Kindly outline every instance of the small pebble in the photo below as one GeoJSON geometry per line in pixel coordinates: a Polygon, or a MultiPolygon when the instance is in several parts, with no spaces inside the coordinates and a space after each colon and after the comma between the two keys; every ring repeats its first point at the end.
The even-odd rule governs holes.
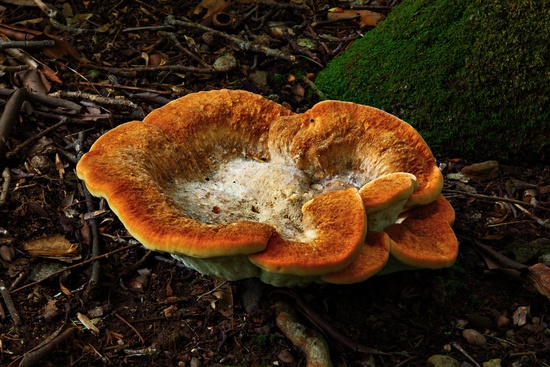
{"type": "Polygon", "coordinates": [[[501,359],[493,359],[486,362],[483,362],[483,367],[501,367],[501,359]]]}
{"type": "Polygon", "coordinates": [[[468,324],[468,320],[463,319],[459,319],[456,323],[456,327],[460,329],[462,329],[466,328],[467,324],[468,324]]]}
{"type": "Polygon", "coordinates": [[[295,358],[294,357],[288,350],[284,349],[278,354],[279,361],[280,360],[286,363],[293,363],[295,362],[295,358]]]}
{"type": "Polygon", "coordinates": [[[506,315],[502,314],[498,316],[496,320],[496,324],[497,328],[501,330],[507,328],[510,324],[510,320],[506,315]]]}
{"type": "Polygon", "coordinates": [[[513,321],[514,325],[519,326],[524,326],[527,322],[528,314],[529,316],[530,307],[526,306],[520,306],[514,311],[513,316],[513,321]]]}
{"type": "Polygon", "coordinates": [[[224,54],[214,61],[213,66],[215,70],[231,70],[236,68],[237,66],[237,61],[235,57],[231,54],[229,53],[225,53],[227,54],[224,54]]]}
{"type": "Polygon", "coordinates": [[[2,245],[0,248],[0,257],[5,261],[10,262],[14,260],[15,256],[15,252],[12,246],[2,245]]]}
{"type": "Polygon", "coordinates": [[[429,357],[427,361],[427,367],[460,367],[460,363],[455,359],[449,356],[445,355],[434,355],[430,357],[429,357]]]}
{"type": "Polygon", "coordinates": [[[202,365],[202,364],[198,358],[194,357],[192,357],[190,363],[190,367],[201,367],[202,365]]]}
{"type": "Polygon", "coordinates": [[[486,339],[482,334],[477,331],[473,329],[465,329],[463,332],[463,336],[471,345],[480,346],[485,346],[486,344],[486,339]]]}

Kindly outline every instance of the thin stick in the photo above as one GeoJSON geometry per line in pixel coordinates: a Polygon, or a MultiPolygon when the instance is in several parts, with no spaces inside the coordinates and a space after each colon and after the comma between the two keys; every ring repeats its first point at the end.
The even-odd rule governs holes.
{"type": "MultiPolygon", "coordinates": [[[[55,108],[60,107],[67,110],[72,110],[80,112],[84,109],[84,106],[75,103],[71,101],[58,98],[48,97],[50,96],[31,93],[27,95],[27,100],[31,102],[36,102],[46,106],[55,108]]],[[[0,96],[7,96],[11,95],[14,91],[13,89],[8,89],[0,88],[0,96]]]]}
{"type": "Polygon", "coordinates": [[[4,111],[0,118],[0,161],[2,158],[2,152],[4,151],[5,145],[12,131],[14,126],[18,119],[20,109],[28,94],[27,88],[21,88],[14,91],[11,95],[8,101],[5,106],[4,111]]]}
{"type": "Polygon", "coordinates": [[[141,244],[137,243],[133,244],[111,251],[111,252],[100,255],[70,266],[68,266],[60,270],[50,274],[34,282],[25,285],[19,288],[15,289],[10,292],[12,294],[31,287],[41,283],[46,280],[63,273],[68,270],[70,270],[92,263],[96,261],[101,260],[120,252],[131,249],[140,245],[141,244]]]}
{"type": "Polygon", "coordinates": [[[538,224],[544,227],[549,228],[550,228],[550,221],[548,220],[543,220],[540,218],[534,215],[527,210],[521,206],[517,204],[514,204],[514,206],[515,206],[519,209],[525,214],[529,217],[536,221],[537,223],[538,224]]]}
{"type": "Polygon", "coordinates": [[[5,204],[7,200],[9,189],[9,188],[11,181],[11,175],[10,171],[8,167],[5,167],[2,173],[2,177],[4,181],[2,185],[2,190],[0,193],[0,208],[2,208],[5,204]]]}
{"type": "Polygon", "coordinates": [[[79,329],[76,327],[70,327],[59,333],[50,341],[46,344],[40,347],[25,354],[18,366],[21,367],[29,367],[34,366],[44,359],[53,352],[59,349],[59,345],[66,341],[70,341],[74,336],[79,329]]]}
{"type": "Polygon", "coordinates": [[[10,152],[6,153],[6,157],[9,159],[17,155],[22,150],[26,147],[32,144],[50,132],[67,123],[67,118],[61,115],[61,120],[57,123],[47,128],[35,135],[31,137],[16,147],[10,152]]]}
{"type": "Polygon", "coordinates": [[[31,48],[40,48],[55,47],[55,40],[43,40],[41,41],[9,41],[0,43],[0,50],[8,48],[20,48],[24,49],[31,48]]]}
{"type": "Polygon", "coordinates": [[[168,36],[180,51],[184,52],[185,54],[202,65],[203,67],[212,68],[212,66],[207,63],[203,60],[194,54],[180,43],[180,42],[174,33],[170,32],[160,31],[157,33],[162,36],[168,36]]]}
{"type": "Polygon", "coordinates": [[[276,318],[276,324],[286,337],[295,345],[302,349],[307,358],[307,366],[316,367],[333,367],[330,357],[328,344],[322,335],[317,331],[309,329],[298,321],[291,307],[287,304],[283,302],[277,302],[275,305],[277,313],[276,318]]]}
{"type": "Polygon", "coordinates": [[[455,348],[467,358],[473,364],[477,367],[481,367],[477,361],[466,352],[459,344],[455,342],[451,342],[451,345],[455,348]]]}
{"type": "Polygon", "coordinates": [[[285,60],[292,62],[296,61],[295,56],[286,54],[279,50],[270,48],[257,44],[252,43],[250,42],[214,29],[196,23],[177,20],[172,16],[167,16],[166,23],[170,25],[198,29],[206,32],[210,32],[233,43],[243,51],[248,51],[262,53],[267,56],[285,60]]]}
{"type": "Polygon", "coordinates": [[[123,106],[135,109],[139,107],[134,103],[125,99],[119,98],[110,98],[99,95],[77,91],[66,91],[62,90],[49,94],[50,97],[67,98],[79,98],[85,99],[101,104],[112,106],[123,106]]]}
{"type": "MultiPolygon", "coordinates": [[[[101,252],[99,246],[99,231],[96,219],[92,218],[87,222],[89,222],[92,238],[92,257],[96,257],[100,255],[101,252]]],[[[89,288],[85,291],[88,295],[96,289],[100,281],[101,264],[99,262],[95,262],[92,267],[92,271],[89,282],[89,288]]],[[[94,212],[95,209],[93,204],[92,195],[84,184],[83,189],[85,195],[87,208],[88,212],[94,212]]],[[[82,157],[83,153],[82,148],[82,143],[84,140],[84,132],[79,132],[75,147],[78,160],[82,157]]]]}
{"type": "Polygon", "coordinates": [[[129,327],[131,328],[138,337],[143,345],[145,345],[145,341],[144,339],[134,326],[132,325],[126,320],[121,316],[118,313],[114,312],[114,315],[118,318],[129,327]]]}
{"type": "Polygon", "coordinates": [[[7,288],[3,280],[0,279],[0,295],[1,293],[3,299],[14,322],[15,326],[19,326],[21,323],[21,319],[15,307],[15,305],[11,296],[7,289],[7,288]]]}
{"type": "Polygon", "coordinates": [[[492,201],[499,201],[512,203],[527,206],[546,211],[550,211],[550,209],[529,203],[518,200],[507,198],[491,196],[471,193],[463,191],[447,189],[443,189],[442,192],[449,194],[455,194],[468,196],[480,199],[492,201]]]}
{"type": "Polygon", "coordinates": [[[117,84],[100,83],[92,82],[80,82],[77,84],[86,85],[100,87],[105,88],[120,89],[134,91],[147,92],[154,93],[162,95],[169,95],[173,92],[172,91],[164,90],[159,90],[146,88],[129,86],[117,84]]]}

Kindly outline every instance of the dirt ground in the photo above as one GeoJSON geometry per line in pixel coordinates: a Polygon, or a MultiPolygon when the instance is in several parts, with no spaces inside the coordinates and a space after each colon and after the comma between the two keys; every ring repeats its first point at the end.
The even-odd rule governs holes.
{"type": "MultiPolygon", "coordinates": [[[[275,322],[281,303],[290,305],[313,339],[321,321],[334,366],[425,366],[430,356],[445,354],[470,367],[493,360],[493,366],[549,366],[550,353],[548,303],[550,288],[544,264],[539,277],[533,266],[550,254],[550,166],[513,167],[500,164],[496,176],[466,182],[456,173],[473,162],[456,157],[436,157],[446,177],[444,193],[457,212],[454,229],[461,245],[457,263],[448,269],[407,271],[376,277],[351,286],[313,285],[288,292],[250,280],[227,282],[189,270],[166,254],[149,252],[134,241],[102,200],[87,200],[74,170],[78,158],[102,134],[121,123],[140,118],[171,100],[195,91],[224,88],[248,90],[271,98],[300,112],[320,101],[311,80],[325,64],[372,27],[361,25],[358,17],[326,23],[327,9],[348,6],[341,1],[235,1],[230,8],[225,1],[138,1],[98,2],[52,1],[56,13],[14,0],[21,5],[2,3],[0,31],[5,40],[53,41],[53,46],[26,49],[27,54],[1,53],[1,98],[6,102],[12,90],[25,86],[38,95],[53,94],[68,103],[60,104],[28,97],[6,142],[6,156],[0,168],[7,167],[0,181],[0,279],[11,299],[0,302],[0,366],[8,366],[270,366],[307,366],[306,353],[283,334],[275,322]],[[208,18],[214,14],[223,23],[216,34],[196,25],[214,26],[208,18]],[[255,45],[253,50],[230,38],[235,37],[255,45]],[[36,251],[53,250],[48,258],[36,251]],[[89,258],[108,253],[97,262],[89,258]],[[184,23],[170,23],[171,15],[184,23]],[[371,347],[383,353],[365,353],[371,347]],[[96,241],[101,253],[92,252],[96,241]],[[311,49],[305,40],[315,41],[311,49]]],[[[398,4],[380,1],[364,7],[385,14],[398,4]]]]}

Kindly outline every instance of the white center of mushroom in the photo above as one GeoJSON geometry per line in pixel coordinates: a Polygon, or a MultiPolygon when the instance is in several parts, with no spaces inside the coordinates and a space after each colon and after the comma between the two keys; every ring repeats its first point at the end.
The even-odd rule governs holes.
{"type": "Polygon", "coordinates": [[[303,204],[325,191],[332,189],[330,183],[313,183],[305,173],[293,166],[270,162],[265,162],[238,158],[220,165],[218,169],[199,182],[191,181],[176,180],[169,195],[179,204],[184,212],[192,219],[209,224],[227,224],[245,220],[260,222],[274,226],[283,238],[304,241],[316,234],[304,232],[301,221],[303,204]]]}

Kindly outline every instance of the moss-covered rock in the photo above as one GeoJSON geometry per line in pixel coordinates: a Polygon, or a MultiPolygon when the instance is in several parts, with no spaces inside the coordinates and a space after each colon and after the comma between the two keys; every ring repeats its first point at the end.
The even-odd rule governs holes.
{"type": "Polygon", "coordinates": [[[329,63],[316,79],[317,87],[331,99],[345,100],[374,106],[396,115],[413,125],[422,134],[437,156],[460,156],[476,160],[493,159],[513,163],[538,163],[550,160],[550,110],[549,106],[550,86],[550,58],[548,36],[550,32],[550,1],[510,0],[404,0],[381,25],[356,42],[343,54],[329,63]]]}

